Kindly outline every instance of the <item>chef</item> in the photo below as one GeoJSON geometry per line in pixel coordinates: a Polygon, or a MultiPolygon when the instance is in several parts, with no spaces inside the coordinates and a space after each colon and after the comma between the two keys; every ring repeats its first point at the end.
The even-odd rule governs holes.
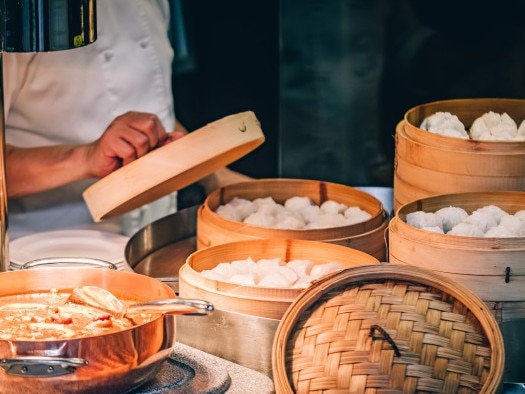
{"type": "MultiPolygon", "coordinates": [[[[98,228],[130,235],[147,223],[174,212],[176,208],[176,196],[170,195],[113,220],[106,221],[95,225],[81,195],[84,189],[98,179],[171,140],[183,137],[184,129],[175,119],[171,82],[173,51],[167,34],[170,20],[168,0],[97,0],[97,22],[98,36],[95,43],[78,49],[47,53],[4,53],[4,78],[6,126],[6,168],[8,197],[8,226],[10,239],[37,232],[69,228],[98,228]]],[[[205,190],[210,191],[219,186],[250,178],[225,168],[202,180],[205,190]]]]}

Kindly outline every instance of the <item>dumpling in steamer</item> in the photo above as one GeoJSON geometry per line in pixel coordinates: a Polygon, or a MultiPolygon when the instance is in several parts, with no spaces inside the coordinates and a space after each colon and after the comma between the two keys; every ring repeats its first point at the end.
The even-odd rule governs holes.
{"type": "Polygon", "coordinates": [[[525,140],[525,120],[523,120],[518,128],[518,134],[516,138],[516,140],[521,141],[525,140]]]}
{"type": "Polygon", "coordinates": [[[327,200],[320,205],[320,209],[323,213],[328,214],[342,214],[348,207],[347,205],[331,200],[327,200]]]}
{"type": "Polygon", "coordinates": [[[252,272],[249,272],[245,273],[238,273],[231,276],[228,280],[229,284],[230,283],[246,286],[255,286],[256,284],[256,278],[254,273],[252,272]]]}
{"type": "Polygon", "coordinates": [[[239,214],[241,218],[240,221],[241,221],[259,208],[257,206],[254,202],[244,198],[235,197],[226,204],[232,206],[233,206],[239,214]]]}
{"type": "Polygon", "coordinates": [[[514,216],[515,216],[519,218],[524,221],[525,221],[525,210],[520,210],[516,212],[515,211],[514,216]]]}
{"type": "Polygon", "coordinates": [[[286,265],[280,266],[274,271],[261,278],[258,284],[259,286],[279,288],[291,288],[296,281],[299,277],[294,270],[286,265]]]}
{"type": "Polygon", "coordinates": [[[230,265],[234,273],[240,274],[251,273],[255,272],[255,271],[257,267],[257,263],[250,257],[246,258],[248,259],[240,260],[235,260],[230,262],[230,265]]]}
{"type": "Polygon", "coordinates": [[[244,218],[241,214],[234,206],[229,204],[224,204],[226,205],[219,205],[216,210],[215,212],[220,216],[226,219],[234,221],[242,221],[244,218]]]}
{"type": "Polygon", "coordinates": [[[312,221],[308,227],[311,228],[329,228],[345,226],[347,224],[346,219],[342,214],[336,213],[326,213],[321,215],[317,218],[317,222],[315,224],[315,227],[310,227],[310,226],[314,224],[312,221]]]}
{"type": "Polygon", "coordinates": [[[464,220],[463,223],[476,225],[484,234],[489,228],[497,226],[498,224],[497,220],[493,216],[488,213],[486,213],[479,211],[475,211],[464,220]]]}
{"type": "Polygon", "coordinates": [[[506,212],[501,208],[495,205],[488,205],[473,211],[480,213],[487,214],[493,217],[495,221],[499,224],[500,221],[503,216],[507,215],[507,212],[506,212]]]}
{"type": "Polygon", "coordinates": [[[483,234],[487,232],[489,228],[498,226],[498,222],[491,214],[475,211],[470,215],[462,222],[466,223],[473,224],[479,227],[483,234]]]}
{"type": "Polygon", "coordinates": [[[484,232],[476,224],[470,223],[461,222],[452,228],[447,234],[450,235],[464,236],[477,237],[484,237],[484,232]]]}
{"type": "Polygon", "coordinates": [[[437,226],[443,229],[443,225],[442,218],[438,215],[434,213],[421,211],[415,211],[407,214],[406,219],[407,224],[420,229],[426,227],[433,227],[437,226]]]}
{"type": "Polygon", "coordinates": [[[320,209],[319,206],[315,205],[313,206],[307,207],[301,210],[300,212],[303,217],[304,217],[306,224],[313,223],[311,222],[316,223],[318,220],[319,216],[323,214],[320,209]]]}
{"type": "Polygon", "coordinates": [[[485,231],[484,237],[490,237],[503,238],[516,237],[516,234],[508,229],[508,228],[502,225],[497,225],[499,226],[491,227],[486,233],[485,231]]]}
{"type": "Polygon", "coordinates": [[[337,262],[326,262],[328,263],[319,264],[315,265],[311,268],[310,275],[313,280],[318,279],[321,277],[326,275],[340,270],[344,268],[345,267],[341,264],[337,262]]]}
{"type": "Polygon", "coordinates": [[[274,225],[275,221],[275,217],[267,214],[256,212],[251,214],[246,218],[244,219],[244,223],[262,227],[271,227],[274,225]]]}
{"type": "Polygon", "coordinates": [[[364,222],[368,220],[372,217],[372,215],[359,207],[355,206],[351,206],[353,207],[348,207],[344,212],[344,216],[346,217],[348,226],[349,225],[364,222]]]}
{"type": "Polygon", "coordinates": [[[313,261],[309,260],[302,260],[297,259],[289,261],[287,265],[295,271],[299,277],[303,277],[309,275],[310,275],[311,269],[314,265],[313,261]]]}
{"type": "Polygon", "coordinates": [[[301,215],[291,211],[283,215],[279,215],[276,219],[272,227],[278,229],[300,229],[304,228],[306,224],[305,221],[301,215]]]}
{"type": "Polygon", "coordinates": [[[461,222],[468,217],[468,213],[464,209],[459,207],[450,206],[442,208],[435,212],[435,214],[441,217],[443,226],[442,230],[446,233],[452,229],[456,225],[461,222]]]}
{"type": "Polygon", "coordinates": [[[315,205],[312,200],[308,197],[294,196],[285,201],[284,206],[287,209],[293,211],[300,212],[309,207],[311,207],[315,205]]]}
{"type": "Polygon", "coordinates": [[[435,114],[431,115],[424,119],[420,126],[421,129],[437,134],[457,138],[468,139],[469,136],[465,129],[465,127],[458,117],[448,112],[436,112],[435,114]]]}
{"type": "Polygon", "coordinates": [[[491,111],[487,113],[476,119],[475,119],[470,129],[470,137],[474,140],[495,140],[508,141],[516,139],[518,135],[518,129],[514,120],[506,113],[500,114],[491,111]]]}
{"type": "Polygon", "coordinates": [[[525,236],[525,220],[516,215],[512,215],[508,214],[501,218],[499,226],[502,226],[506,228],[517,237],[521,237],[525,236]]]}

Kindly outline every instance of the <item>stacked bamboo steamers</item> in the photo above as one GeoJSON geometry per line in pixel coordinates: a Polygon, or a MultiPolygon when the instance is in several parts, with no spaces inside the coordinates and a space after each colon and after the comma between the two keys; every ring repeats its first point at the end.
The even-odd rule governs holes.
{"type": "Polygon", "coordinates": [[[421,229],[407,223],[407,216],[420,211],[433,213],[448,207],[460,207],[469,214],[484,207],[495,206],[512,215],[525,208],[525,140],[479,140],[455,138],[430,132],[419,128],[424,119],[439,112],[446,112],[456,115],[468,130],[476,119],[490,112],[509,115],[518,125],[525,119],[525,101],[513,99],[461,99],[434,102],[418,106],[409,110],[397,127],[394,184],[394,200],[395,216],[389,223],[389,263],[421,267],[449,278],[465,286],[484,301],[486,306],[496,318],[503,333],[506,357],[504,381],[525,382],[525,345],[521,335],[525,325],[525,294],[523,290],[525,270],[525,238],[521,236],[502,237],[490,236],[464,236],[438,233],[421,229]]]}
{"type": "MultiPolygon", "coordinates": [[[[179,295],[188,298],[204,299],[213,303],[216,309],[213,315],[193,321],[189,315],[177,328],[177,338],[192,346],[264,373],[273,378],[277,393],[292,392],[418,393],[431,392],[457,393],[496,392],[501,386],[505,359],[503,340],[497,320],[485,302],[464,284],[430,268],[418,267],[430,256],[414,255],[418,259],[395,264],[385,263],[392,254],[387,249],[388,228],[392,222],[378,199],[353,187],[315,180],[283,179],[262,179],[221,188],[210,194],[196,213],[196,251],[188,257],[179,272],[179,295]],[[316,205],[331,200],[365,209],[371,217],[359,223],[332,228],[304,230],[272,229],[228,219],[217,214],[216,209],[236,197],[251,199],[271,197],[279,204],[294,196],[308,196],[316,205]],[[310,260],[316,266],[336,260],[343,268],[315,281],[306,288],[259,287],[246,284],[234,284],[203,275],[203,271],[212,269],[222,263],[250,259],[310,260]]],[[[227,160],[203,159],[185,170],[181,169],[152,187],[156,197],[189,182],[237,158],[230,155],[227,160]]],[[[254,115],[250,114],[219,125],[222,134],[230,130],[252,133],[257,142],[241,154],[257,147],[262,134],[254,115]]],[[[102,211],[114,213],[129,209],[130,205],[145,203],[147,193],[141,192],[102,211]]],[[[117,188],[119,194],[126,186],[122,182],[117,188]]],[[[99,220],[106,214],[99,211],[99,220]]]]}

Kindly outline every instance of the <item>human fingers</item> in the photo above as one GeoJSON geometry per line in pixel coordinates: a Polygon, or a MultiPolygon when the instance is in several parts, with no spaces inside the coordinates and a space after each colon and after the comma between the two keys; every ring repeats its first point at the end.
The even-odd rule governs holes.
{"type": "Polygon", "coordinates": [[[187,134],[185,131],[176,131],[178,130],[171,132],[167,133],[167,134],[162,144],[163,145],[169,144],[170,143],[183,137],[187,134]]]}
{"type": "Polygon", "coordinates": [[[135,150],[138,158],[142,156],[151,150],[161,145],[166,138],[167,134],[165,129],[160,120],[155,114],[131,111],[124,114],[116,118],[112,123],[113,128],[120,129],[120,137],[130,144],[135,150]]]}

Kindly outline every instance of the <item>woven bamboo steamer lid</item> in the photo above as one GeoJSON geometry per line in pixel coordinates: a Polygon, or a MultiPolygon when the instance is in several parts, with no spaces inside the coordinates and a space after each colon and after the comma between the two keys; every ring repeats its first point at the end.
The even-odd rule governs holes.
{"type": "Polygon", "coordinates": [[[271,178],[239,183],[220,188],[210,194],[197,212],[197,249],[219,244],[245,240],[267,238],[316,240],[347,246],[371,254],[379,260],[385,261],[386,257],[386,246],[385,235],[388,225],[388,215],[384,210],[382,203],[375,197],[365,192],[355,188],[335,183],[313,180],[301,179],[271,178]],[[327,200],[331,200],[351,206],[358,206],[371,214],[371,218],[362,222],[346,226],[318,229],[301,230],[268,228],[226,219],[222,217],[215,212],[219,205],[224,204],[236,197],[252,200],[259,198],[271,197],[278,203],[283,204],[288,199],[295,196],[305,196],[310,198],[315,204],[320,205],[327,200]]]}
{"type": "Polygon", "coordinates": [[[285,313],[277,329],[272,348],[273,377],[277,393],[320,393],[324,392],[379,393],[493,393],[500,390],[505,356],[502,336],[498,324],[481,299],[460,284],[425,269],[392,264],[383,264],[350,268],[320,280],[299,296],[285,313]]]}
{"type": "Polygon", "coordinates": [[[397,124],[395,137],[396,151],[394,167],[394,210],[409,202],[432,195],[476,191],[509,190],[525,191],[525,141],[480,141],[448,137],[422,130],[419,126],[425,118],[438,112],[449,112],[459,118],[468,130],[475,119],[490,111],[498,113],[507,113],[519,125],[525,118],[525,100],[513,99],[462,99],[438,101],[419,105],[407,111],[402,121],[397,124]]]}
{"type": "Polygon", "coordinates": [[[262,144],[265,139],[258,120],[253,112],[247,111],[241,113],[230,115],[210,123],[177,140],[153,150],[144,156],[122,167],[94,183],[84,191],[83,197],[95,222],[120,215],[181,189],[197,181],[242,157],[262,144]]]}
{"type": "Polygon", "coordinates": [[[452,206],[463,208],[470,214],[475,210],[488,205],[494,205],[511,214],[525,208],[525,192],[500,192],[494,191],[445,194],[425,198],[408,203],[399,208],[389,225],[389,261],[393,263],[415,265],[437,272],[463,284],[485,301],[525,301],[523,290],[525,283],[525,266],[522,264],[525,258],[525,237],[507,237],[503,238],[458,236],[434,233],[417,228],[406,223],[406,218],[409,213],[417,211],[434,212],[442,208],[452,206]]]}
{"type": "Polygon", "coordinates": [[[211,279],[202,275],[201,271],[215,268],[219,263],[240,260],[244,261],[250,257],[253,260],[279,258],[286,262],[297,259],[311,260],[315,264],[321,264],[331,262],[337,262],[346,267],[373,264],[379,264],[378,260],[372,256],[363,252],[339,245],[317,241],[293,239],[258,239],[254,240],[245,240],[217,245],[198,250],[189,256],[179,272],[179,293],[181,297],[205,299],[213,303],[216,309],[275,319],[280,319],[291,303],[305,289],[291,288],[275,288],[241,285],[211,279]]]}

